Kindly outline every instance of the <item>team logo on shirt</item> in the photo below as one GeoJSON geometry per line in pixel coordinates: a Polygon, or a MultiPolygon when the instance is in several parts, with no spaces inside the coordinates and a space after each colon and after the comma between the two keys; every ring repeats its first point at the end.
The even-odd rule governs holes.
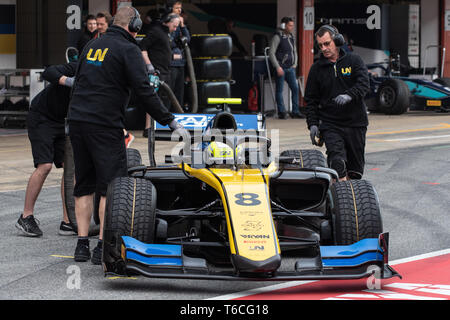
{"type": "Polygon", "coordinates": [[[351,67],[347,67],[345,68],[341,68],[342,75],[345,76],[351,76],[352,70],[352,68],[351,67]]]}
{"type": "Polygon", "coordinates": [[[94,50],[91,48],[88,53],[87,56],[87,62],[88,64],[92,64],[96,66],[101,66],[107,53],[109,49],[109,48],[102,49],[98,49],[96,50],[94,56],[93,54],[94,50]]]}

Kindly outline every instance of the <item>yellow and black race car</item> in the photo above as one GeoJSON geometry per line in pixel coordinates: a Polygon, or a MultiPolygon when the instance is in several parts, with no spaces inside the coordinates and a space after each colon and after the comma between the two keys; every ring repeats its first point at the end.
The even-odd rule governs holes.
{"type": "MultiPolygon", "coordinates": [[[[233,280],[356,279],[377,274],[381,279],[400,275],[388,265],[388,234],[383,232],[377,193],[370,182],[362,180],[338,182],[336,172],[328,168],[324,157],[319,150],[288,150],[273,156],[270,151],[271,140],[265,136],[264,123],[259,115],[251,115],[252,119],[221,111],[217,115],[181,114],[175,116],[188,129],[201,128],[201,133],[193,135],[182,148],[170,157],[172,163],[159,166],[138,166],[129,169],[129,176],[115,179],[108,187],[104,232],[103,266],[106,274],[131,275],[139,274],[149,277],[233,280]],[[294,262],[289,267],[282,264],[285,259],[294,262]]],[[[156,137],[167,137],[166,128],[156,127],[156,137]]]]}

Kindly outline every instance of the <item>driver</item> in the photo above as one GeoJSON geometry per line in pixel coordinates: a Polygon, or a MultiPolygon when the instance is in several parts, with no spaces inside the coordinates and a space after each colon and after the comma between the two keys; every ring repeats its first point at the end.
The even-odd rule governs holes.
{"type": "Polygon", "coordinates": [[[365,158],[364,156],[366,135],[368,123],[366,107],[363,99],[369,90],[369,81],[367,68],[361,58],[356,53],[346,52],[340,47],[346,43],[343,37],[333,25],[323,25],[315,34],[316,43],[321,51],[320,57],[311,67],[307,80],[305,92],[307,123],[313,145],[320,145],[316,138],[325,140],[328,166],[337,171],[340,181],[351,179],[361,179],[364,171],[365,158]]]}

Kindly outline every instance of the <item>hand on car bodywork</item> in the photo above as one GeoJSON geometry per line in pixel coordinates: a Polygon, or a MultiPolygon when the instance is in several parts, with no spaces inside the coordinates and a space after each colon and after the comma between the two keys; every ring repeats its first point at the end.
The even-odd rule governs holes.
{"type": "Polygon", "coordinates": [[[316,136],[319,139],[320,136],[318,127],[315,125],[314,125],[310,127],[310,135],[311,141],[313,145],[318,145],[317,141],[316,140],[316,136]]]}
{"type": "Polygon", "coordinates": [[[334,100],[338,106],[342,106],[348,104],[350,101],[351,103],[352,97],[350,95],[346,94],[342,94],[334,98],[334,100]]]}
{"type": "Polygon", "coordinates": [[[177,133],[184,139],[189,139],[190,134],[188,130],[185,129],[183,125],[178,122],[175,119],[171,121],[168,126],[172,131],[177,133]]]}

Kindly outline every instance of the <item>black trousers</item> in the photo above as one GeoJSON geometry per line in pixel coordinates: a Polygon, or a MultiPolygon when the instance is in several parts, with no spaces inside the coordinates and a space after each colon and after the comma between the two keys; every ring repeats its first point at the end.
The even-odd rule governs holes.
{"type": "Polygon", "coordinates": [[[321,128],[321,133],[325,142],[328,166],[336,171],[341,179],[347,175],[352,179],[361,179],[364,173],[365,157],[365,147],[367,127],[343,127],[331,126],[326,128],[321,128]]]}

